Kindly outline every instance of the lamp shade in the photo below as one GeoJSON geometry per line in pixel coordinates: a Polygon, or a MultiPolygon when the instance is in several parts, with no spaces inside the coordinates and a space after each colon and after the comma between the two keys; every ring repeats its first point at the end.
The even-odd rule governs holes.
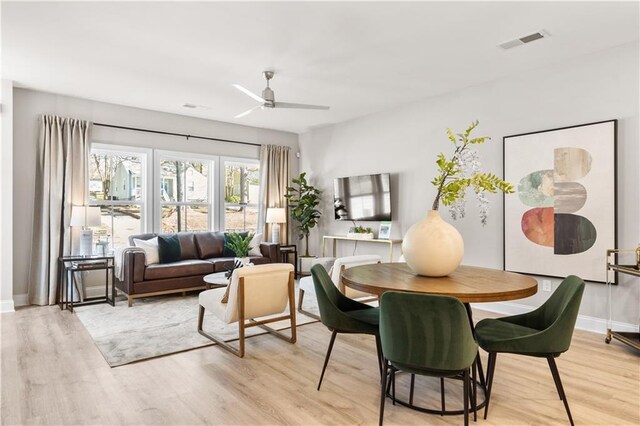
{"type": "Polygon", "coordinates": [[[267,208],[266,219],[266,223],[286,223],[286,215],[285,208],[267,208]]]}
{"type": "Polygon", "coordinates": [[[85,227],[92,226],[97,226],[101,225],[100,211],[100,207],[78,206],[72,206],[72,215],[71,217],[70,226],[81,226],[85,227]]]}

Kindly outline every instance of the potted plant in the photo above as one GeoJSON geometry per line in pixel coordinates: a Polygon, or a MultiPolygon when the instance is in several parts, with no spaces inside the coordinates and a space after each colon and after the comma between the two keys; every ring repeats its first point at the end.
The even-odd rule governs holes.
{"type": "Polygon", "coordinates": [[[252,248],[250,244],[253,237],[252,233],[245,236],[239,233],[228,233],[226,236],[225,247],[234,252],[237,260],[238,260],[245,266],[250,263],[249,252],[252,248]]]}
{"type": "Polygon", "coordinates": [[[369,227],[366,228],[361,226],[355,226],[350,229],[347,235],[347,237],[351,238],[372,239],[373,239],[373,229],[369,227]]]}
{"type": "MultiPolygon", "coordinates": [[[[309,253],[309,242],[308,240],[311,229],[316,226],[321,215],[321,213],[317,208],[320,202],[320,197],[321,191],[308,183],[306,177],[306,173],[302,172],[298,178],[292,179],[292,185],[287,188],[287,193],[285,196],[289,204],[291,216],[297,223],[298,237],[299,240],[305,239],[305,249],[304,254],[301,258],[312,258],[309,253]]],[[[305,272],[308,270],[303,263],[301,259],[301,271],[305,272]]],[[[306,263],[311,263],[308,259],[306,263]]]]}
{"type": "Polygon", "coordinates": [[[447,128],[448,138],[455,147],[453,155],[448,160],[443,153],[438,154],[436,162],[439,173],[431,182],[436,188],[436,195],[431,209],[423,220],[415,224],[408,230],[403,242],[403,253],[410,268],[419,275],[434,276],[444,276],[454,271],[463,259],[464,247],[462,237],[456,229],[441,218],[438,211],[440,204],[449,207],[453,220],[465,217],[466,190],[472,188],[477,198],[480,211],[480,219],[483,227],[487,221],[489,203],[486,197],[486,192],[495,193],[499,191],[512,194],[515,190],[511,184],[501,179],[495,174],[482,172],[479,155],[473,147],[490,140],[489,136],[471,138],[471,134],[480,122],[475,121],[462,133],[455,134],[447,128]]]}

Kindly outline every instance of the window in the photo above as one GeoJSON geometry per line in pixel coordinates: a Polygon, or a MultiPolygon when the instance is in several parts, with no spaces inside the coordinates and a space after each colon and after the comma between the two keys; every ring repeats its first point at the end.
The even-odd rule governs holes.
{"type": "Polygon", "coordinates": [[[157,187],[159,191],[158,199],[160,232],[167,233],[185,231],[204,231],[213,229],[212,189],[213,185],[212,179],[215,166],[215,158],[185,154],[166,152],[159,153],[156,173],[159,177],[157,187]]]}
{"type": "Polygon", "coordinates": [[[94,228],[94,242],[108,241],[112,248],[129,245],[128,239],[130,235],[148,232],[170,233],[174,232],[218,230],[256,232],[258,223],[259,171],[259,160],[232,158],[93,143],[91,152],[89,192],[91,205],[100,206],[102,225],[94,228]]]}
{"type": "Polygon", "coordinates": [[[259,173],[259,164],[257,160],[239,159],[223,159],[224,167],[224,211],[223,222],[225,231],[245,231],[256,232],[258,224],[259,173]]]}
{"type": "Polygon", "coordinates": [[[147,151],[128,147],[120,147],[98,144],[93,144],[90,156],[89,173],[89,197],[91,205],[99,206],[101,210],[101,225],[94,228],[94,243],[107,240],[112,247],[127,246],[129,235],[145,231],[146,217],[146,191],[145,187],[147,171],[147,151]]]}

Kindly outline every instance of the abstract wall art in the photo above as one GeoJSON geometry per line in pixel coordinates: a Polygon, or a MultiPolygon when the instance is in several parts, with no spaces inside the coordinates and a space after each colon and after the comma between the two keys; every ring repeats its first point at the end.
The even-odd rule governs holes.
{"type": "Polygon", "coordinates": [[[505,195],[504,212],[504,270],[547,276],[562,277],[573,274],[589,281],[606,282],[606,249],[616,247],[616,144],[617,120],[600,122],[525,134],[504,137],[504,178],[516,186],[516,194],[505,195]]]}

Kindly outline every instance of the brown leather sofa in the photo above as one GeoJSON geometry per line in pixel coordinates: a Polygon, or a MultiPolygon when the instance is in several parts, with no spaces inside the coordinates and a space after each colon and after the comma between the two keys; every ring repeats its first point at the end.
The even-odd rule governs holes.
{"type": "MultiPolygon", "coordinates": [[[[181,250],[181,261],[170,263],[145,265],[146,254],[141,249],[133,248],[125,250],[123,257],[123,281],[116,280],[116,287],[128,296],[128,303],[131,307],[135,298],[205,289],[206,287],[203,277],[211,273],[228,271],[234,262],[234,257],[223,257],[224,247],[224,232],[184,232],[178,234],[181,250]]],[[[280,245],[276,243],[260,243],[260,250],[263,256],[250,256],[252,264],[281,263],[280,245]]],[[[159,235],[154,233],[131,235],[128,240],[133,247],[133,239],[148,240],[159,235]]]]}

